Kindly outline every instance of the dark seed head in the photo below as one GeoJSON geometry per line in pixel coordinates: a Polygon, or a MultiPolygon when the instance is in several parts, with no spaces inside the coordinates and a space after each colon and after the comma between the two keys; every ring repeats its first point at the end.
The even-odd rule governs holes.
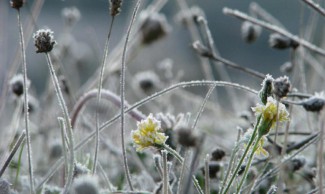
{"type": "Polygon", "coordinates": [[[225,151],[219,148],[216,148],[211,154],[212,158],[210,159],[213,161],[218,161],[222,159],[225,155],[225,151]]]}
{"type": "Polygon", "coordinates": [[[10,2],[10,6],[13,8],[17,9],[17,10],[21,8],[25,2],[24,0],[11,0],[10,2]]]}

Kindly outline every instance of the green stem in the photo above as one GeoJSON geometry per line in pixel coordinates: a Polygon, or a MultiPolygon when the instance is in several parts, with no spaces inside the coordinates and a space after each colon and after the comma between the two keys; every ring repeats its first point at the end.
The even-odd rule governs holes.
{"type": "Polygon", "coordinates": [[[255,140],[254,146],[249,157],[249,159],[246,165],[245,170],[239,185],[237,188],[237,190],[236,194],[239,194],[242,186],[243,186],[243,184],[247,176],[249,168],[250,168],[255,153],[257,148],[258,148],[259,141],[262,137],[263,136],[258,136],[256,142],[255,140]]]}
{"type": "MultiPolygon", "coordinates": [[[[163,146],[162,144],[162,148],[166,149],[169,153],[173,155],[182,165],[184,161],[184,160],[175,150],[168,146],[169,145],[164,144],[163,146]]],[[[204,194],[204,193],[199,184],[195,176],[196,175],[192,175],[192,181],[199,194],[204,194]]]]}
{"type": "Polygon", "coordinates": [[[259,116],[255,125],[253,133],[245,150],[238,164],[237,165],[235,170],[228,184],[227,185],[226,189],[224,190],[223,194],[227,194],[229,189],[232,184],[234,180],[237,175],[238,172],[241,167],[242,164],[252,145],[257,134],[257,128],[260,122],[261,118],[261,116],[259,116]]]}

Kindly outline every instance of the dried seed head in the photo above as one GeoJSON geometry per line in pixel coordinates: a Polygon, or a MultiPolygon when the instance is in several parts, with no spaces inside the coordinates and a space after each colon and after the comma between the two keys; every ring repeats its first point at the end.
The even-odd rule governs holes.
{"type": "Polygon", "coordinates": [[[272,76],[268,74],[267,74],[265,78],[262,83],[262,87],[258,94],[261,100],[264,105],[267,103],[267,98],[272,95],[272,84],[274,80],[272,76]]]}
{"type": "Polygon", "coordinates": [[[246,21],[242,23],[241,32],[242,37],[247,43],[251,43],[253,42],[260,36],[262,29],[261,27],[253,24],[250,22],[246,21]]]}
{"type": "Polygon", "coordinates": [[[213,152],[212,150],[211,157],[212,155],[211,160],[214,161],[220,161],[225,155],[225,151],[219,148],[216,148],[216,150],[215,148],[213,152]]]}
{"type": "Polygon", "coordinates": [[[64,8],[62,11],[62,16],[66,25],[68,26],[72,26],[77,22],[80,20],[81,16],[80,11],[75,7],[72,7],[68,8],[64,8]]]}
{"type": "Polygon", "coordinates": [[[281,64],[280,70],[281,72],[286,73],[290,73],[292,71],[293,67],[292,63],[290,62],[285,62],[282,66],[281,64]]]}
{"type": "Polygon", "coordinates": [[[191,129],[185,126],[181,127],[180,126],[177,130],[177,142],[181,145],[185,147],[193,147],[197,146],[199,139],[199,138],[198,134],[194,133],[191,129]]]}
{"type": "MultiPolygon", "coordinates": [[[[28,98],[29,98],[28,103],[28,111],[29,113],[33,113],[38,109],[39,105],[39,103],[37,99],[33,96],[29,95],[28,98]]],[[[22,113],[24,113],[24,105],[22,108],[22,113]]]]}
{"type": "MultiPolygon", "coordinates": [[[[13,93],[18,97],[19,97],[23,94],[24,90],[23,76],[22,74],[18,74],[14,76],[9,82],[10,88],[13,93]]],[[[27,80],[27,89],[30,85],[30,82],[31,81],[27,80]]]]}
{"type": "Polygon", "coordinates": [[[194,43],[193,41],[192,47],[198,54],[204,57],[213,57],[213,55],[211,51],[199,41],[195,41],[194,43]]]}
{"type": "Polygon", "coordinates": [[[75,179],[73,186],[72,191],[73,194],[99,194],[99,189],[97,177],[89,175],[83,175],[85,176],[81,176],[75,179]]]}
{"type": "Polygon", "coordinates": [[[110,0],[110,12],[111,16],[115,16],[119,14],[121,11],[122,0],[110,0]]]}
{"type": "Polygon", "coordinates": [[[205,19],[205,14],[203,10],[200,7],[194,6],[189,9],[184,11],[182,11],[177,14],[175,19],[176,21],[181,23],[186,26],[187,24],[188,26],[188,21],[191,20],[194,22],[197,22],[197,19],[200,17],[204,17],[205,19]]]}
{"type": "Polygon", "coordinates": [[[151,71],[144,71],[136,74],[134,78],[135,80],[135,84],[137,84],[139,88],[140,88],[145,92],[150,92],[154,90],[155,89],[159,88],[160,83],[160,79],[158,75],[155,72],[151,71]]]}
{"type": "Polygon", "coordinates": [[[283,98],[283,97],[287,96],[287,95],[291,88],[291,84],[288,77],[287,76],[283,76],[278,78],[273,81],[273,92],[275,96],[279,99],[283,98]]]}
{"type": "Polygon", "coordinates": [[[61,156],[62,156],[63,150],[63,148],[60,141],[58,140],[54,141],[50,146],[50,157],[51,159],[55,159],[61,156]]]}
{"type": "Polygon", "coordinates": [[[3,179],[0,178],[0,194],[10,194],[10,186],[11,184],[7,181],[3,179]]]}
{"type": "Polygon", "coordinates": [[[299,45],[299,43],[287,37],[281,35],[277,33],[274,33],[270,35],[269,39],[269,43],[272,48],[278,49],[297,48],[299,45]]]}
{"type": "Polygon", "coordinates": [[[53,47],[56,42],[54,40],[53,33],[54,32],[49,29],[40,29],[33,35],[34,41],[34,43],[37,49],[36,53],[45,53],[50,52],[53,48],[53,47]]]}
{"type": "Polygon", "coordinates": [[[290,169],[293,171],[297,171],[303,167],[306,163],[306,159],[303,157],[296,157],[292,159],[289,164],[290,165],[290,169]]]}
{"type": "Polygon", "coordinates": [[[17,9],[17,10],[21,8],[25,2],[25,0],[10,0],[10,6],[13,8],[17,9]]]}
{"type": "Polygon", "coordinates": [[[168,34],[171,28],[167,22],[165,15],[158,13],[154,13],[142,12],[140,15],[141,25],[140,29],[142,36],[142,43],[145,44],[150,44],[160,39],[168,34]]]}
{"type": "Polygon", "coordinates": [[[322,110],[325,104],[325,100],[324,93],[316,93],[315,96],[313,96],[307,99],[300,103],[305,109],[305,110],[313,112],[318,112],[322,110]]]}
{"type": "Polygon", "coordinates": [[[74,173],[74,177],[77,177],[89,174],[90,172],[90,170],[84,165],[78,162],[75,163],[74,173]]]}

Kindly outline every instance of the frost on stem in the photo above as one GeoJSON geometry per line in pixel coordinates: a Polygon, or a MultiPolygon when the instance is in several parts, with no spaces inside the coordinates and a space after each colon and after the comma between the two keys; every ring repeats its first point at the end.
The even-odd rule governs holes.
{"type": "Polygon", "coordinates": [[[36,47],[37,48],[36,53],[45,53],[50,52],[53,48],[54,44],[56,44],[53,37],[53,31],[52,31],[49,29],[40,29],[33,35],[34,41],[34,43],[36,47]]]}

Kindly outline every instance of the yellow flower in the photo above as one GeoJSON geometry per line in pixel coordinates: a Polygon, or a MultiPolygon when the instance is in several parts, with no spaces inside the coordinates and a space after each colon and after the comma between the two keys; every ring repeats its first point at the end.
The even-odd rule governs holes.
{"type": "MultiPolygon", "coordinates": [[[[269,131],[270,129],[274,127],[277,121],[277,102],[272,97],[268,97],[266,105],[257,104],[257,106],[252,108],[252,109],[255,113],[256,117],[257,116],[261,115],[261,118],[259,126],[259,134],[262,135],[266,135],[269,131]]],[[[288,119],[289,114],[286,109],[284,104],[283,104],[279,102],[278,121],[281,122],[287,121],[289,118],[288,119]]]]}
{"type": "Polygon", "coordinates": [[[159,132],[161,129],[160,121],[154,118],[152,114],[150,114],[146,119],[141,121],[137,123],[137,130],[132,131],[131,133],[134,144],[136,148],[136,151],[142,151],[142,150],[151,146],[163,145],[167,139],[168,137],[163,133],[159,132]]]}

